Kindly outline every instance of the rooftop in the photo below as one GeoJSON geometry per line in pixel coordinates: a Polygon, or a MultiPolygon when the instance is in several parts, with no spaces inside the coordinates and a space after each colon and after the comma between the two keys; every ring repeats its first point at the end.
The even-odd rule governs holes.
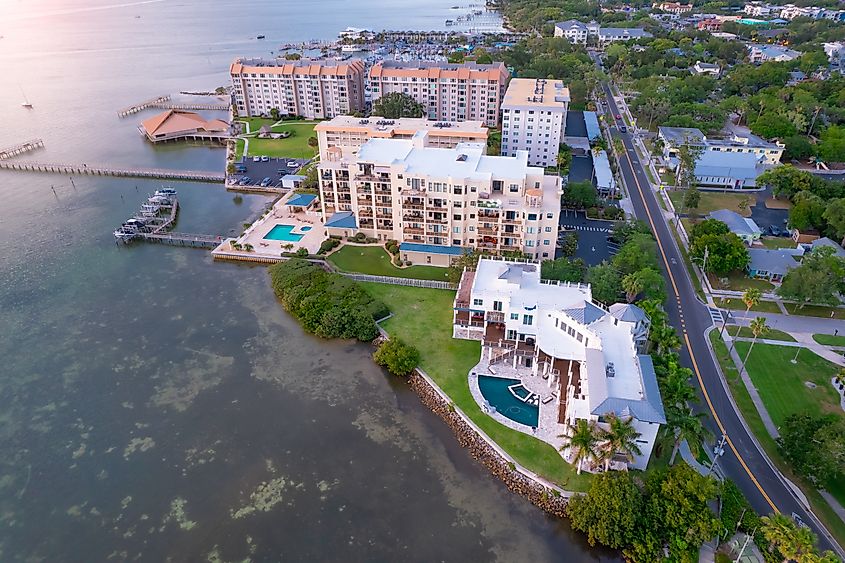
{"type": "Polygon", "coordinates": [[[606,37],[627,36],[633,38],[647,38],[652,37],[652,34],[646,31],[642,28],[600,28],[599,33],[600,37],[606,37]]]}
{"type": "Polygon", "coordinates": [[[228,132],[229,124],[223,120],[217,119],[207,120],[197,113],[181,110],[171,109],[143,121],[141,126],[148,136],[172,135],[185,132],[200,131],[223,133],[228,132]]]}
{"type": "Polygon", "coordinates": [[[698,144],[703,143],[706,137],[699,129],[695,128],[673,127],[668,127],[658,126],[659,135],[663,137],[669,144],[676,146],[692,142],[698,144]]]}
{"type": "Polygon", "coordinates": [[[359,60],[340,61],[332,59],[317,59],[313,60],[307,59],[294,60],[278,59],[246,58],[237,58],[230,67],[230,74],[237,75],[244,72],[253,73],[263,73],[276,75],[281,74],[332,75],[345,74],[352,68],[362,72],[364,68],[363,62],[359,60]]]}
{"type": "Polygon", "coordinates": [[[326,220],[325,227],[330,228],[344,228],[353,229],[357,228],[356,220],[352,211],[342,211],[334,214],[326,220]]]}
{"type": "Polygon", "coordinates": [[[763,157],[750,153],[737,153],[704,151],[700,156],[695,166],[695,175],[699,177],[709,176],[714,177],[727,177],[748,180],[755,180],[759,174],[758,165],[763,157]]]}
{"type": "Polygon", "coordinates": [[[798,266],[795,256],[800,254],[796,250],[776,249],[749,248],[749,254],[750,258],[749,269],[756,271],[763,271],[776,274],[784,275],[790,270],[798,266]]]}
{"type": "Polygon", "coordinates": [[[584,111],[583,113],[585,124],[587,131],[587,136],[590,141],[592,141],[601,137],[601,132],[598,121],[596,112],[590,111],[584,111]]]}
{"type": "Polygon", "coordinates": [[[502,108],[515,107],[534,107],[557,108],[563,109],[570,100],[570,93],[568,88],[564,86],[563,81],[540,79],[515,78],[510,81],[502,104],[502,108]]]}
{"type": "Polygon", "coordinates": [[[407,61],[385,60],[377,63],[370,69],[370,77],[379,77],[386,74],[394,76],[422,76],[430,78],[446,77],[455,78],[485,77],[489,79],[504,79],[507,75],[507,70],[503,62],[484,64],[474,62],[456,63],[450,63],[446,61],[407,61]]]}
{"type": "Polygon", "coordinates": [[[731,231],[739,236],[756,236],[761,234],[761,231],[753,219],[747,218],[733,211],[724,209],[714,211],[709,214],[710,218],[718,220],[726,224],[731,231]]]}
{"type": "Polygon", "coordinates": [[[419,131],[431,131],[441,135],[470,136],[476,136],[486,139],[488,130],[482,121],[441,122],[420,118],[387,119],[379,116],[372,116],[365,119],[347,115],[342,115],[327,121],[322,121],[315,126],[315,131],[339,131],[365,132],[375,137],[379,136],[387,138],[400,135],[405,136],[412,135],[419,131]]]}
{"type": "Polygon", "coordinates": [[[613,183],[613,177],[606,151],[602,150],[593,153],[593,164],[595,175],[596,184],[599,189],[610,189],[613,183]]]}
{"type": "Polygon", "coordinates": [[[306,207],[312,203],[318,197],[313,194],[295,194],[285,202],[285,205],[293,207],[306,207]]]}

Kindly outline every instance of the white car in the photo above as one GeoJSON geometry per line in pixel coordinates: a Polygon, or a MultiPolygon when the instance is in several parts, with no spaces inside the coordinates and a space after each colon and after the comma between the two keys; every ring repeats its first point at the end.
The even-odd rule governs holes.
{"type": "Polygon", "coordinates": [[[299,164],[295,161],[288,161],[285,165],[289,168],[298,168],[299,166],[299,164]]]}
{"type": "Polygon", "coordinates": [[[268,156],[262,156],[261,158],[261,162],[269,162],[269,160],[270,160],[268,156]]]}
{"type": "Polygon", "coordinates": [[[260,162],[261,158],[260,156],[254,156],[252,160],[254,161],[252,162],[260,162]]]}

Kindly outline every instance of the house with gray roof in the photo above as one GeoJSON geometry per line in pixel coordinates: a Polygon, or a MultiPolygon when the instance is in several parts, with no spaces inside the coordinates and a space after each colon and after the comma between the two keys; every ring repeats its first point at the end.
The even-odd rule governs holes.
{"type": "Polygon", "coordinates": [[[730,189],[756,188],[756,179],[764,171],[763,158],[752,153],[725,153],[709,151],[705,151],[699,157],[696,163],[695,170],[696,182],[698,186],[705,188],[730,189]]]}
{"type": "Polygon", "coordinates": [[[813,250],[824,247],[829,247],[834,249],[834,255],[839,256],[837,257],[845,258],[845,249],[839,244],[831,239],[827,237],[823,237],[813,240],[809,245],[809,250],[813,250]]]}
{"type": "Polygon", "coordinates": [[[722,209],[711,212],[708,217],[722,222],[726,224],[732,233],[736,234],[740,238],[749,246],[755,241],[760,239],[762,233],[761,230],[753,219],[745,217],[731,210],[722,209]]]}
{"type": "Polygon", "coordinates": [[[803,255],[803,250],[793,249],[779,249],[749,248],[750,263],[747,268],[748,275],[753,278],[764,279],[774,283],[780,283],[789,271],[799,265],[797,258],[803,255]]]}

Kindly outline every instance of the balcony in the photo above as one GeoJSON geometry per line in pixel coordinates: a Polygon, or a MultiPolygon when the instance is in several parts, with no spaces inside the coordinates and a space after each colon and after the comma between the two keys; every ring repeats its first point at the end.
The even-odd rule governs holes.
{"type": "Polygon", "coordinates": [[[373,216],[373,211],[370,209],[360,209],[358,213],[358,216],[363,218],[364,217],[372,218],[373,216]]]}
{"type": "Polygon", "coordinates": [[[405,213],[402,217],[404,221],[411,222],[416,222],[418,223],[423,221],[423,218],[422,214],[416,213],[405,213]]]}
{"type": "Polygon", "coordinates": [[[356,202],[360,205],[372,206],[373,204],[371,199],[369,198],[358,198],[356,202]]]}
{"type": "Polygon", "coordinates": [[[376,212],[376,216],[377,218],[386,219],[391,219],[392,221],[393,217],[392,212],[385,212],[377,210],[376,212]]]}
{"type": "Polygon", "coordinates": [[[498,227],[489,227],[479,226],[477,229],[478,233],[483,234],[481,235],[497,236],[499,231],[498,227]]]}
{"type": "Polygon", "coordinates": [[[423,210],[425,206],[421,203],[412,203],[405,201],[402,202],[402,206],[404,209],[411,210],[423,210]]]}
{"type": "Polygon", "coordinates": [[[503,312],[491,311],[486,312],[486,321],[491,322],[503,323],[505,319],[503,312]]]}
{"type": "Polygon", "coordinates": [[[511,252],[522,251],[522,249],[520,246],[506,245],[502,245],[501,247],[500,245],[500,250],[506,252],[511,252]]]}
{"type": "Polygon", "coordinates": [[[403,229],[403,233],[406,234],[413,234],[420,235],[424,234],[424,229],[420,227],[404,227],[403,229]]]}

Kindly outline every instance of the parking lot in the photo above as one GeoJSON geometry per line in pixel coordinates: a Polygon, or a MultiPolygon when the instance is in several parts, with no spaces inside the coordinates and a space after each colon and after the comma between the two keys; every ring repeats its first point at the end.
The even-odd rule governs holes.
{"type": "MultiPolygon", "coordinates": [[[[574,257],[583,259],[587,265],[596,265],[605,260],[610,260],[618,250],[618,245],[608,240],[608,236],[612,233],[612,222],[588,219],[583,211],[578,211],[563,209],[560,216],[560,235],[570,231],[576,233],[578,238],[578,247],[574,257]]],[[[559,250],[556,257],[560,257],[559,250]]]]}
{"type": "Polygon", "coordinates": [[[261,160],[257,162],[253,159],[261,157],[248,157],[236,163],[236,172],[231,177],[233,181],[244,182],[240,185],[260,185],[266,178],[270,178],[269,187],[280,187],[281,178],[288,174],[296,174],[299,169],[309,161],[308,159],[263,157],[266,161],[261,160]]]}

